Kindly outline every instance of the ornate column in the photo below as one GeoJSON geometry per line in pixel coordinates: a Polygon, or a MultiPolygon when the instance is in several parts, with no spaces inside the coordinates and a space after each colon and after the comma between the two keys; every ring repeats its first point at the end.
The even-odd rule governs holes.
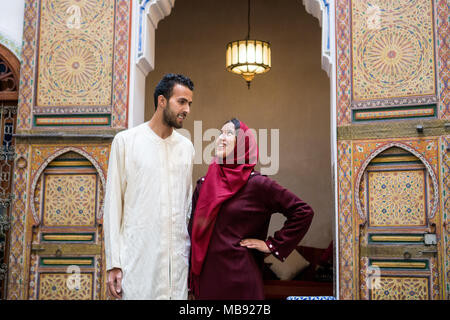
{"type": "Polygon", "coordinates": [[[14,172],[14,200],[12,206],[11,242],[10,247],[8,281],[8,299],[84,298],[99,299],[104,297],[102,234],[102,198],[104,191],[110,143],[116,133],[128,127],[129,84],[132,1],[124,0],[89,0],[77,3],[70,1],[26,0],[17,124],[15,165],[14,172]],[[74,277],[81,280],[82,288],[75,288],[68,285],[72,275],[69,267],[80,267],[74,277]],[[90,258],[79,257],[87,254],[90,258]]]}

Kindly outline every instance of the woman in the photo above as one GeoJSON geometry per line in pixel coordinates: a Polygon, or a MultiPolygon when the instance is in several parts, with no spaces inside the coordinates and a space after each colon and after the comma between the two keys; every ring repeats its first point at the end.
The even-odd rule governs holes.
{"type": "Polygon", "coordinates": [[[262,272],[264,253],[272,253],[282,261],[289,255],[306,233],[312,221],[313,211],[309,205],[271,179],[254,171],[258,156],[258,149],[252,133],[244,123],[236,119],[232,119],[223,126],[216,144],[216,157],[209,167],[206,177],[199,179],[193,197],[192,214],[189,226],[191,237],[191,255],[190,290],[196,299],[264,299],[262,272]],[[283,213],[287,219],[282,229],[266,240],[271,214],[277,212],[283,213]]]}

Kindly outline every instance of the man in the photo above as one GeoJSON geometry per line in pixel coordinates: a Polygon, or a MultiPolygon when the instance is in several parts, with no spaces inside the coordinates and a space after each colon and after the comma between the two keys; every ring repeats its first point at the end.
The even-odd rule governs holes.
{"type": "Polygon", "coordinates": [[[104,226],[108,292],[115,298],[132,299],[187,299],[187,285],[190,243],[187,227],[190,216],[190,210],[192,191],[192,174],[194,151],[192,142],[177,132],[173,128],[181,128],[186,117],[189,113],[192,102],[194,85],[190,79],[181,75],[169,74],[164,76],[155,89],[154,98],[156,111],[151,120],[136,127],[117,134],[112,143],[109,162],[105,201],[104,226]]]}

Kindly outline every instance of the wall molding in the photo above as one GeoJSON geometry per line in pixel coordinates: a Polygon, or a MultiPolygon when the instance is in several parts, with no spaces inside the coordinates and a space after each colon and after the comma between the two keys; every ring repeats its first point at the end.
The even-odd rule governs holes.
{"type": "Polygon", "coordinates": [[[432,120],[393,120],[379,121],[375,123],[364,123],[345,126],[341,126],[337,128],[337,140],[354,140],[369,139],[392,138],[399,138],[410,137],[408,138],[449,135],[450,133],[450,120],[438,120],[434,119],[432,120]],[[423,132],[421,133],[417,131],[417,126],[423,126],[423,132]]]}
{"type": "Polygon", "coordinates": [[[171,11],[175,4],[175,0],[140,0],[138,16],[138,26],[137,53],[136,62],[139,69],[143,72],[146,77],[155,67],[155,31],[157,28],[159,22],[171,13],[171,11]]]}
{"type": "Polygon", "coordinates": [[[330,23],[330,5],[329,0],[302,0],[304,6],[307,12],[312,15],[319,20],[319,24],[322,30],[322,42],[321,55],[322,69],[326,72],[329,78],[331,72],[333,63],[331,54],[330,23]]]}

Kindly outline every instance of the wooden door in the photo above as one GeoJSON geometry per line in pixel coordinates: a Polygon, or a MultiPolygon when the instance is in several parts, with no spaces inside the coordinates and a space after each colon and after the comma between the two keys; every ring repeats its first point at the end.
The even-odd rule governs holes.
{"type": "Polygon", "coordinates": [[[432,168],[420,154],[412,154],[408,146],[399,147],[393,142],[371,156],[358,182],[359,190],[359,202],[358,211],[360,215],[359,244],[360,298],[375,300],[419,300],[440,299],[441,295],[440,284],[439,259],[437,243],[441,236],[440,231],[438,181],[432,168]]]}
{"type": "Polygon", "coordinates": [[[448,48],[448,1],[418,0],[412,5],[407,1],[397,1],[395,6],[388,0],[360,1],[336,0],[335,4],[336,52],[337,193],[339,252],[339,299],[450,299],[449,262],[448,211],[449,197],[448,142],[450,111],[448,48]]]}
{"type": "Polygon", "coordinates": [[[97,171],[90,161],[75,152],[69,152],[60,156],[51,162],[40,176],[34,189],[34,215],[37,222],[33,228],[30,262],[29,299],[74,299],[81,300],[100,299],[104,298],[102,242],[102,232],[98,217],[102,195],[102,187],[97,171]]]}

